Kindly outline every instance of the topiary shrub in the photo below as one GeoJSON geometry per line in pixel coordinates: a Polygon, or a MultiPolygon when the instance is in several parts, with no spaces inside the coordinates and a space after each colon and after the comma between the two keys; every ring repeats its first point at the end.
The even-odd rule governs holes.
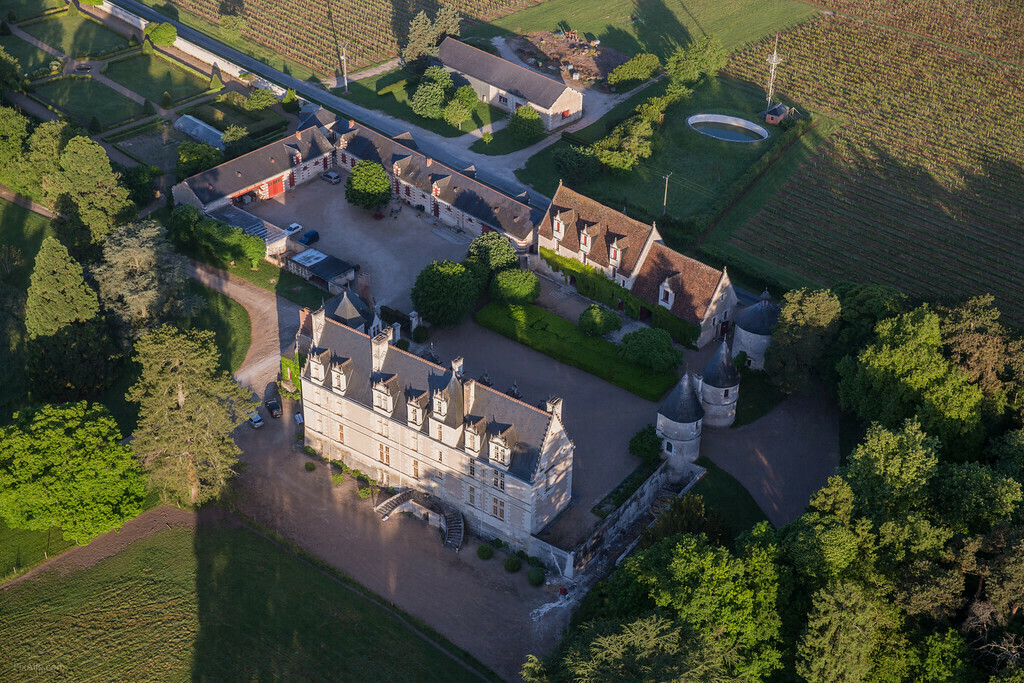
{"type": "Polygon", "coordinates": [[[317,455],[316,450],[309,446],[304,446],[302,450],[303,453],[308,456],[314,457],[317,455]]]}
{"type": "Polygon", "coordinates": [[[372,491],[370,487],[363,487],[358,489],[358,494],[361,499],[368,499],[372,496],[372,491]]]}
{"type": "Polygon", "coordinates": [[[491,545],[486,543],[480,545],[477,549],[477,554],[479,558],[483,560],[487,560],[493,557],[494,553],[494,547],[491,545]]]}
{"type": "Polygon", "coordinates": [[[655,464],[659,461],[662,448],[662,443],[653,424],[649,424],[637,432],[631,439],[629,443],[629,452],[643,461],[647,463],[655,464]]]}
{"type": "Polygon", "coordinates": [[[490,292],[493,299],[500,302],[515,305],[525,305],[532,304],[538,297],[540,293],[540,283],[538,278],[532,271],[524,270],[506,270],[496,273],[491,284],[490,292]]]}
{"type": "Polygon", "coordinates": [[[510,573],[515,573],[519,571],[522,565],[522,561],[519,557],[515,556],[511,556],[505,559],[504,564],[505,569],[510,573]]]}
{"type": "Polygon", "coordinates": [[[500,548],[504,547],[504,543],[501,539],[497,538],[496,538],[490,543],[496,548],[500,548]]]}
{"type": "Polygon", "coordinates": [[[306,462],[304,466],[305,466],[306,471],[310,472],[314,471],[316,467],[315,463],[311,462],[306,462]]]}
{"type": "Polygon", "coordinates": [[[525,550],[520,549],[514,554],[522,560],[527,560],[528,556],[525,550]]]}
{"type": "Polygon", "coordinates": [[[545,571],[539,567],[532,567],[528,572],[527,576],[530,584],[534,586],[539,586],[543,584],[545,579],[545,571]]]}
{"type": "Polygon", "coordinates": [[[485,144],[490,144],[493,140],[493,134],[488,132],[484,132],[481,136],[481,138],[485,144]]]}
{"type": "Polygon", "coordinates": [[[429,337],[429,329],[422,325],[415,328],[412,333],[412,340],[416,343],[423,343],[427,341],[429,337]]]}
{"type": "Polygon", "coordinates": [[[173,107],[174,102],[173,98],[168,91],[164,91],[161,101],[161,106],[165,109],[169,109],[173,107]]]}
{"type": "Polygon", "coordinates": [[[542,566],[542,561],[538,558],[534,556],[529,556],[527,559],[527,563],[532,567],[538,567],[542,566]]]}
{"type": "Polygon", "coordinates": [[[344,473],[339,472],[331,474],[331,480],[333,485],[339,485],[343,483],[345,479],[344,473]]]}
{"type": "Polygon", "coordinates": [[[410,344],[409,340],[405,339],[399,339],[395,344],[396,347],[404,351],[408,351],[410,344]]]}
{"type": "Polygon", "coordinates": [[[610,332],[621,328],[621,321],[618,315],[612,311],[604,307],[597,304],[592,304],[582,312],[578,320],[578,326],[583,333],[589,336],[601,336],[610,332]]]}

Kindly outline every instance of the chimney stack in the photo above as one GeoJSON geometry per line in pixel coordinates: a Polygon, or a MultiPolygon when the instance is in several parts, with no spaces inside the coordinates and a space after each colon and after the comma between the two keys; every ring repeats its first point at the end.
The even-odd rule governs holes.
{"type": "Polygon", "coordinates": [[[426,166],[429,167],[432,165],[432,158],[428,157],[426,157],[426,166]]]}
{"type": "Polygon", "coordinates": [[[546,406],[547,411],[557,417],[561,422],[562,416],[562,400],[560,397],[552,396],[547,399],[546,406]]]}
{"type": "Polygon", "coordinates": [[[372,339],[372,366],[373,372],[380,372],[387,354],[389,345],[391,341],[393,332],[392,327],[387,327],[372,339]]]}
{"type": "Polygon", "coordinates": [[[370,274],[365,271],[360,271],[357,276],[356,280],[357,284],[357,294],[367,306],[373,307],[374,303],[372,298],[370,280],[370,274]]]}
{"type": "Polygon", "coordinates": [[[451,361],[451,367],[452,371],[456,374],[462,374],[464,360],[461,356],[456,358],[451,361]]]}

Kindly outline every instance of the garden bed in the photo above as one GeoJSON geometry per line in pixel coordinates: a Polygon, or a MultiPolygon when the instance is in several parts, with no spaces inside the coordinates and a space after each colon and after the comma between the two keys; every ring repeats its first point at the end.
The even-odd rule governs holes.
{"type": "Polygon", "coordinates": [[[186,99],[205,92],[208,88],[209,79],[201,78],[194,73],[164,57],[154,54],[148,55],[139,53],[128,57],[108,62],[104,67],[103,72],[105,76],[144,97],[155,104],[160,104],[163,98],[163,93],[167,92],[175,102],[186,99]]]}
{"type": "Polygon", "coordinates": [[[143,105],[88,77],[78,77],[71,76],[49,80],[35,86],[35,95],[47,101],[57,108],[66,112],[87,126],[94,117],[103,129],[120,122],[133,118],[142,114],[143,105]]]}
{"type": "Polygon", "coordinates": [[[189,139],[186,135],[169,124],[162,125],[158,121],[146,126],[135,134],[125,138],[118,139],[114,144],[116,148],[141,163],[151,164],[156,166],[165,172],[174,172],[178,158],[178,146],[189,139]]]}

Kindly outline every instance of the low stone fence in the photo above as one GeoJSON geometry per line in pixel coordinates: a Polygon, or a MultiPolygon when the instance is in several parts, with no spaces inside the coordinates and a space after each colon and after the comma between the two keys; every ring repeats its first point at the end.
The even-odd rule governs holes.
{"type": "Polygon", "coordinates": [[[537,557],[552,571],[567,579],[573,579],[575,574],[573,553],[556,547],[534,536],[530,536],[524,551],[530,556],[537,557]]]}

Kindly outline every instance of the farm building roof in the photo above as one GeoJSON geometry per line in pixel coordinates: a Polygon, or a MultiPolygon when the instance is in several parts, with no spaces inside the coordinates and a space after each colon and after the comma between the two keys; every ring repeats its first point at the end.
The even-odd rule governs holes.
{"type": "Polygon", "coordinates": [[[662,283],[666,281],[675,295],[671,311],[676,316],[694,324],[702,322],[716,290],[723,277],[724,272],[676,252],[659,242],[655,242],[641,266],[631,292],[651,305],[659,305],[659,292],[662,283]]]}
{"type": "Polygon", "coordinates": [[[174,123],[174,127],[187,135],[197,141],[211,145],[219,150],[223,151],[225,147],[223,141],[223,133],[212,126],[190,115],[183,115],[174,123]]]}
{"type": "Polygon", "coordinates": [[[438,58],[445,66],[468,76],[472,77],[545,108],[549,109],[568,87],[562,81],[501,58],[448,36],[441,44],[438,50],[438,58]]]}

